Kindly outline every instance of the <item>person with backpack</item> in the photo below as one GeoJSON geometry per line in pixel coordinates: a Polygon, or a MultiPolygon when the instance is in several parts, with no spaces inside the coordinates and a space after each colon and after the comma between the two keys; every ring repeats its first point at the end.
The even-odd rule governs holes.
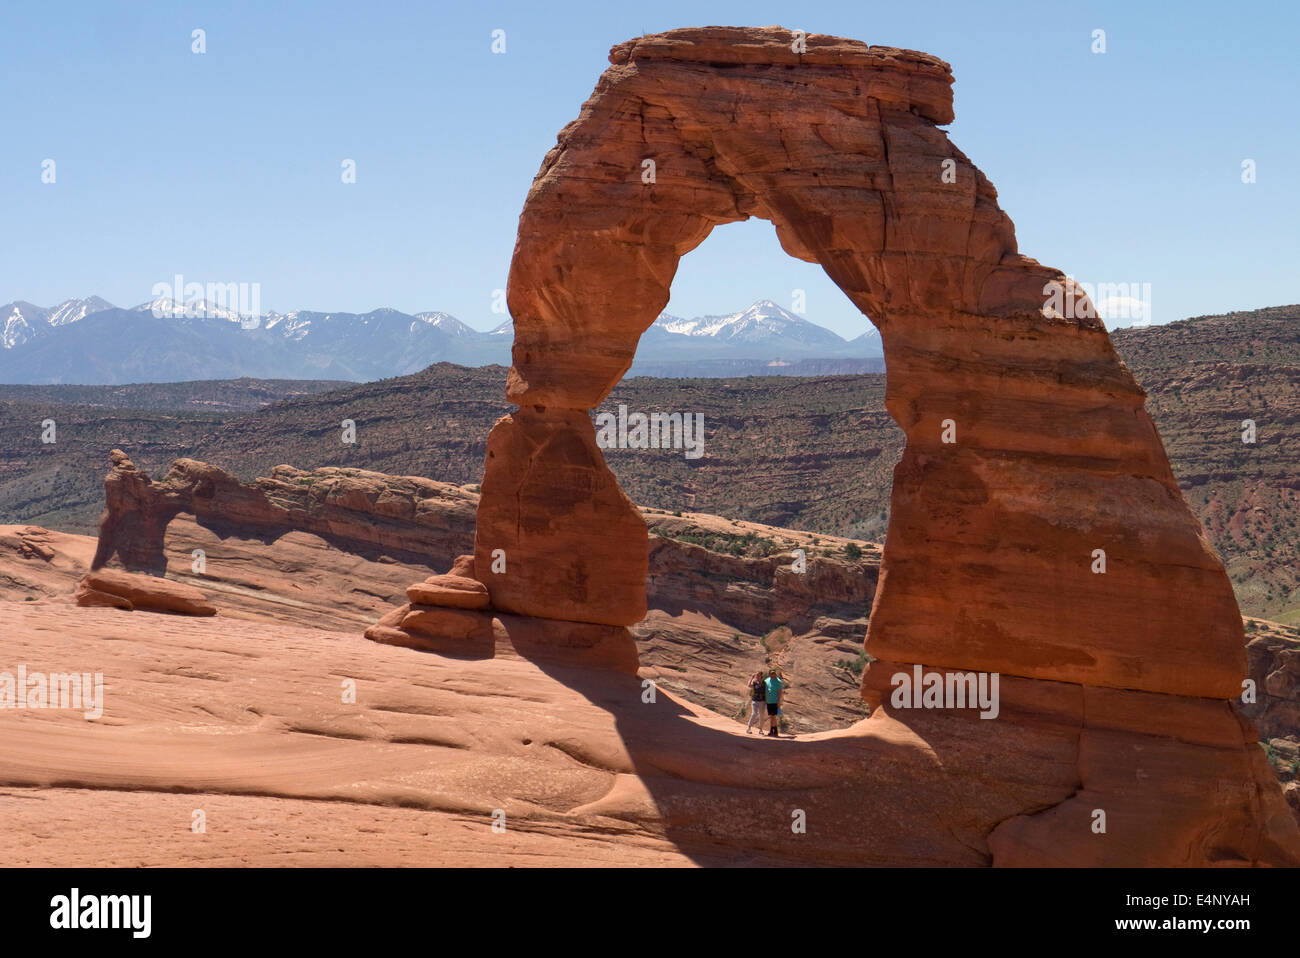
{"type": "Polygon", "coordinates": [[[765,703],[766,693],[764,677],[762,669],[751,674],[747,687],[750,699],[750,714],[746,729],[746,734],[750,733],[752,726],[757,722],[761,734],[762,715],[765,703]]]}
{"type": "Polygon", "coordinates": [[[779,737],[778,726],[784,694],[786,684],[776,668],[770,668],[764,683],[765,700],[768,715],[770,719],[769,737],[779,737]]]}

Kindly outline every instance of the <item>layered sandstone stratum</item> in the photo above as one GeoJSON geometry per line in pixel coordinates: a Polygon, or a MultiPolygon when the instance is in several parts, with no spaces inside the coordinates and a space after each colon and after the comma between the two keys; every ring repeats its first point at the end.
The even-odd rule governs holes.
{"type": "MultiPolygon", "coordinates": [[[[1237,698],[1248,675],[1241,620],[1223,567],[1181,496],[1138,388],[1083,296],[1063,274],[1021,255],[994,188],[939,128],[953,119],[949,65],[929,55],[773,28],[676,30],[618,45],[591,98],[545,159],[525,203],[507,291],[516,334],[507,396],[520,406],[491,430],[471,544],[405,581],[366,635],[258,625],[219,615],[181,619],[108,608],[9,609],[22,654],[52,670],[60,654],[101,662],[118,705],[95,724],[61,712],[4,716],[15,745],[0,761],[4,783],[43,787],[51,816],[84,813],[87,789],[109,790],[134,823],[175,831],[152,845],[163,858],[185,847],[190,821],[177,806],[121,794],[130,789],[350,802],[427,813],[384,826],[428,852],[422,860],[385,837],[363,853],[335,817],[299,861],[651,861],[1018,865],[1300,865],[1300,832],[1237,698]],[[634,628],[647,617],[653,571],[647,522],[606,467],[589,415],[630,366],[639,337],[665,305],[677,262],[717,225],[755,216],[771,219],[787,252],[819,264],[879,329],[888,363],[887,407],[907,436],[871,608],[861,692],[872,714],[848,727],[764,741],[640,676],[634,628]],[[919,707],[890,693],[900,676],[960,674],[1001,680],[995,709],[919,707]]],[[[117,461],[94,564],[173,573],[199,559],[168,546],[169,529],[184,515],[223,541],[248,521],[266,549],[288,536],[374,538],[373,566],[411,544],[409,497],[363,494],[377,532],[358,530],[355,514],[280,489],[310,477],[277,470],[271,482],[246,487],[189,463],[157,489],[117,461]]],[[[211,839],[215,855],[262,861],[304,828],[279,809],[219,801],[234,831],[211,839]],[[273,841],[253,846],[246,824],[262,815],[273,841]]],[[[819,600],[790,562],[772,575],[819,600]]]]}

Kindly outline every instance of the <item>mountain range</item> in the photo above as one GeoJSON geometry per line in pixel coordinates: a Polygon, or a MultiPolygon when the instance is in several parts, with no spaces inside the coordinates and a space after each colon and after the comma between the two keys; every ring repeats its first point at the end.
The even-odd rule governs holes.
{"type": "MultiPolygon", "coordinates": [[[[182,304],[163,297],[125,310],[95,296],[44,308],[20,300],[0,307],[0,382],[15,384],[114,384],[236,378],[337,380],[364,382],[410,374],[439,361],[473,367],[509,363],[513,329],[509,320],[490,331],[477,331],[446,312],[429,311],[409,314],[385,307],[361,314],[299,310],[250,316],[197,300],[182,304]]],[[[875,368],[883,354],[874,328],[849,341],[764,299],[737,313],[685,319],[662,313],[643,336],[632,374],[664,376],[724,376],[805,372],[809,359],[850,364],[841,372],[863,372],[875,368]]]]}
{"type": "MultiPolygon", "coordinates": [[[[249,481],[285,462],[304,469],[338,465],[464,484],[480,481],[491,425],[512,408],[504,396],[505,369],[499,366],[471,369],[440,363],[409,376],[368,383],[245,380],[108,386],[0,385],[0,523],[31,523],[92,532],[103,505],[103,477],[108,449],[123,448],[142,469],[160,476],[178,456],[213,462],[249,481]],[[39,442],[45,419],[57,421],[58,443],[39,442]],[[357,443],[340,443],[340,422],[355,421],[357,443]]],[[[1300,306],[1284,306],[1115,331],[1114,347],[1148,395],[1147,403],[1186,499],[1223,558],[1243,611],[1300,627],[1300,480],[1296,466],[1300,437],[1300,306]],[[1258,426],[1254,443],[1241,441],[1246,418],[1258,426]]],[[[885,407],[885,376],[825,374],[810,378],[624,378],[600,409],[688,411],[704,416],[708,444],[704,460],[625,449],[605,449],[605,459],[633,501],[660,509],[700,511],[777,526],[875,541],[886,535],[894,470],[904,446],[903,434],[885,407]]]]}

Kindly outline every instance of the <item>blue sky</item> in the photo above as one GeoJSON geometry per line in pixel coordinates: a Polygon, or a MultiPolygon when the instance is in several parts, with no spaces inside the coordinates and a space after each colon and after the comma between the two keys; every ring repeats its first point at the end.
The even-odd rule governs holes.
{"type": "MultiPolygon", "coordinates": [[[[642,33],[710,23],[784,26],[927,51],[952,62],[956,78],[953,141],[991,178],[1017,227],[1021,250],[1086,282],[1150,284],[1154,321],[1300,301],[1300,67],[1297,4],[977,3],[712,3],[708,2],[372,3],[12,3],[0,8],[0,196],[0,302],[23,298],[42,305],[95,293],[123,306],[148,300],[153,285],[181,272],[189,281],[260,283],[262,309],[442,309],[483,330],[501,322],[490,310],[493,290],[504,286],[522,201],[546,151],[592,90],[611,45],[642,33]],[[506,54],[491,53],[492,30],[506,30],[506,54]],[[206,54],[190,52],[195,28],[206,30],[206,54]],[[1093,29],[1105,29],[1107,52],[1091,53],[1093,29]],[[341,162],[357,163],[357,183],[341,183],[341,162]],[[1256,162],[1257,183],[1241,183],[1241,163],[1256,162]],[[55,159],[55,184],[41,183],[42,161],[55,159]]],[[[669,310],[683,316],[735,311],[762,297],[789,306],[793,288],[807,290],[807,318],[851,337],[866,328],[865,321],[817,267],[784,256],[768,223],[754,220],[721,228],[681,264],[669,310]]]]}

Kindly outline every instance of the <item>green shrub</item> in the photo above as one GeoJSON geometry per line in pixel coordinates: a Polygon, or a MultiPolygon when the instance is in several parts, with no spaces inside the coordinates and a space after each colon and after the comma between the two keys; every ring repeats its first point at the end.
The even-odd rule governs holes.
{"type": "Polygon", "coordinates": [[[853,672],[855,675],[860,676],[866,665],[870,661],[865,650],[860,652],[856,658],[852,660],[840,658],[836,663],[836,667],[847,669],[853,672]]]}

